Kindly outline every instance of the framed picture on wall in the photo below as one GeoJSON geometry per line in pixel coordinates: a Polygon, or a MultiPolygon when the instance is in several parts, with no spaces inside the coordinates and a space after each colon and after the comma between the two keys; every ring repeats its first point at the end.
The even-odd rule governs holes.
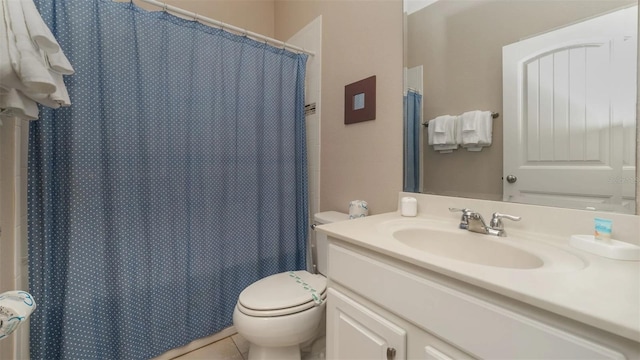
{"type": "Polygon", "coordinates": [[[344,123],[349,124],[371,120],[375,120],[376,114],[376,75],[345,86],[345,114],[344,123]]]}

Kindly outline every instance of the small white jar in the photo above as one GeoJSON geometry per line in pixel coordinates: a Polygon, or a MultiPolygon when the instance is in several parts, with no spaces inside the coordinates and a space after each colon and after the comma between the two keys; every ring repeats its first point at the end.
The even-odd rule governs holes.
{"type": "Polygon", "coordinates": [[[417,216],[417,199],[416,199],[412,197],[403,197],[401,200],[401,215],[407,217],[413,217],[417,216]]]}

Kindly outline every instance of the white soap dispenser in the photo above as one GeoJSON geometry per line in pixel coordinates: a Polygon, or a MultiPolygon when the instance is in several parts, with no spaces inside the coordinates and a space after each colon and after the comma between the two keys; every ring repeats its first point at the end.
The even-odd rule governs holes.
{"type": "Polygon", "coordinates": [[[403,197],[401,200],[401,215],[407,217],[413,217],[417,216],[417,199],[412,197],[403,197]]]}

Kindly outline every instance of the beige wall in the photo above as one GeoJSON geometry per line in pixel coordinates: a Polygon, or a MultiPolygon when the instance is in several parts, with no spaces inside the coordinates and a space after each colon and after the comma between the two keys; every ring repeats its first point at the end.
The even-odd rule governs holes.
{"type": "MultiPolygon", "coordinates": [[[[502,112],[502,46],[532,35],[631,3],[637,3],[633,0],[581,1],[570,0],[546,1],[532,0],[510,1],[501,0],[475,1],[441,0],[435,4],[408,16],[407,67],[424,65],[424,118],[428,120],[443,114],[453,115],[475,109],[502,112]]],[[[458,150],[451,154],[438,154],[430,146],[425,150],[424,163],[425,172],[424,191],[430,193],[498,200],[502,198],[502,125],[505,120],[502,116],[494,121],[493,145],[476,154],[458,150]]]]}
{"type": "MultiPolygon", "coordinates": [[[[274,10],[274,0],[166,0],[167,4],[171,5],[220,21],[261,34],[271,37],[274,37],[274,23],[275,19],[274,10]]],[[[154,6],[143,3],[141,1],[135,0],[136,5],[152,11],[159,10],[159,8],[154,6]]],[[[129,1],[127,0],[117,0],[120,1],[129,1]]],[[[161,2],[165,2],[165,0],[160,0],[161,2]]]]}
{"type": "Polygon", "coordinates": [[[347,212],[349,200],[362,199],[369,203],[371,213],[394,211],[397,207],[397,196],[402,187],[402,32],[403,20],[401,0],[372,1],[307,1],[277,0],[275,6],[275,36],[279,39],[286,39],[318,16],[322,15],[322,95],[320,193],[320,209],[347,212]],[[372,75],[377,75],[377,111],[375,120],[344,126],[344,86],[372,75]]]}

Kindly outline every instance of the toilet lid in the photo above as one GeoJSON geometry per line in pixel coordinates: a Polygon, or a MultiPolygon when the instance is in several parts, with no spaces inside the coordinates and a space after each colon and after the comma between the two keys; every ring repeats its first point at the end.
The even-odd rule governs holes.
{"type": "Polygon", "coordinates": [[[242,291],[239,297],[239,303],[245,308],[258,311],[269,311],[290,308],[309,303],[314,304],[314,294],[318,299],[322,299],[326,296],[324,293],[326,289],[326,278],[321,275],[312,274],[306,271],[290,271],[269,276],[257,281],[246,288],[242,291]]]}
{"type": "Polygon", "coordinates": [[[236,306],[238,310],[246,315],[254,317],[276,317],[290,315],[309,310],[316,308],[322,309],[325,305],[326,295],[326,290],[321,297],[323,303],[319,304],[314,301],[310,301],[297,306],[287,308],[283,309],[269,310],[255,310],[244,307],[240,302],[237,302],[236,306]]]}

